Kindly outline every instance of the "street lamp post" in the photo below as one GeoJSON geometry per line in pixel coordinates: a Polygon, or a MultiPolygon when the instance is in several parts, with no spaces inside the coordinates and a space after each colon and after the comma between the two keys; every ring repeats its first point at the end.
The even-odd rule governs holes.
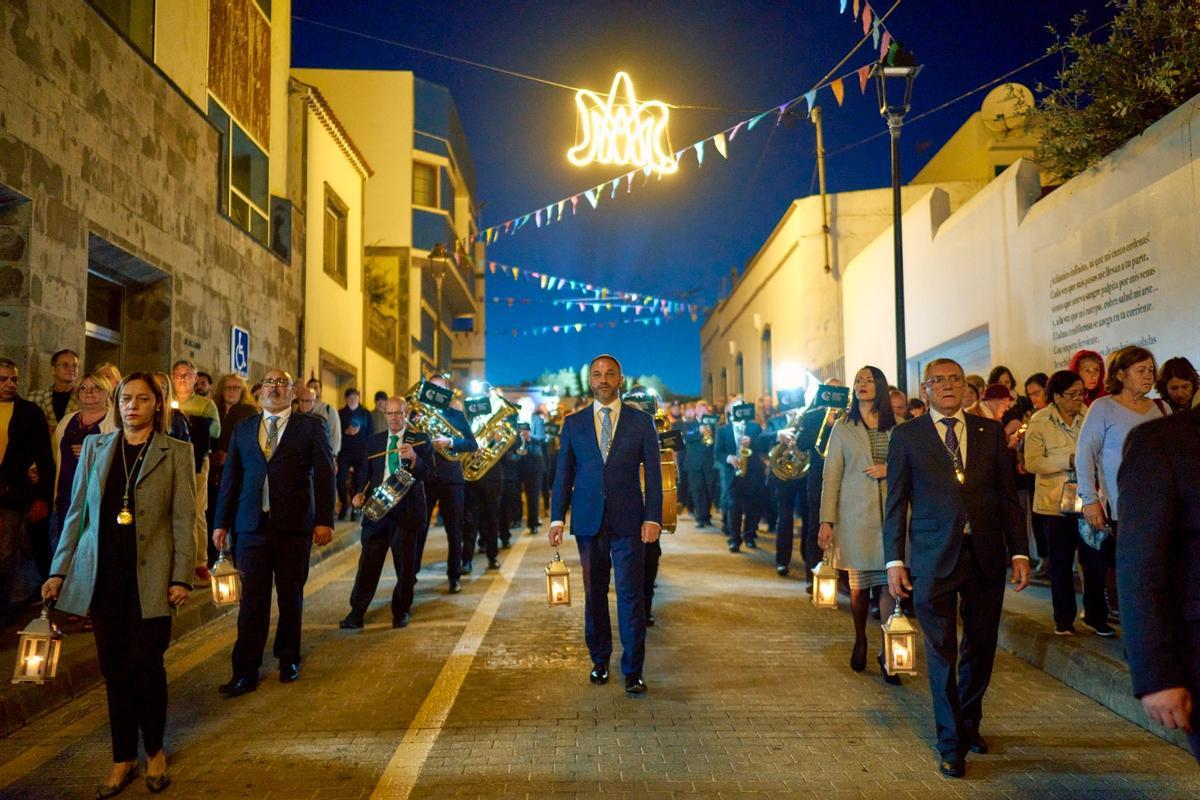
{"type": "Polygon", "coordinates": [[[435,371],[442,372],[440,341],[441,336],[442,294],[443,281],[445,277],[449,256],[445,248],[441,243],[437,243],[430,252],[428,257],[431,265],[431,273],[435,283],[436,302],[435,313],[435,326],[433,346],[434,350],[433,357],[435,371]]]}
{"type": "Polygon", "coordinates": [[[902,225],[901,220],[901,182],[899,140],[904,117],[909,110],[914,80],[922,68],[911,53],[894,43],[884,58],[872,67],[871,75],[875,78],[881,114],[886,120],[890,132],[893,208],[895,306],[897,363],[896,383],[901,390],[907,392],[907,367],[902,225]]]}

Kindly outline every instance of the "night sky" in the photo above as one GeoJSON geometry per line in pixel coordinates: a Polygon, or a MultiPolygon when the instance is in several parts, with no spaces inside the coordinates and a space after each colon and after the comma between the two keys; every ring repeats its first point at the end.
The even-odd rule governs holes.
{"type": "MultiPolygon", "coordinates": [[[[676,150],[805,92],[847,53],[861,37],[861,26],[838,12],[839,1],[703,3],[693,2],[391,2],[294,0],[292,15],[606,94],[617,69],[630,72],[639,98],[728,110],[672,109],[670,141],[676,150]]],[[[727,162],[709,149],[701,168],[688,156],[677,172],[601,204],[595,212],[582,200],[578,216],[539,230],[532,221],[513,237],[503,237],[488,249],[488,259],[621,290],[712,304],[732,269],[751,259],[794,198],[816,192],[813,126],[801,117],[790,127],[768,120],[731,142],[727,162]]],[[[564,153],[576,141],[573,92],[293,20],[293,65],[300,67],[406,69],[450,89],[461,116],[477,169],[482,229],[624,174],[624,167],[573,167],[564,153]]],[[[655,328],[634,324],[570,334],[512,337],[512,329],[626,318],[618,313],[566,310],[547,299],[570,296],[497,275],[487,280],[487,376],[493,383],[516,383],[610,350],[623,360],[628,374],[658,373],[675,392],[699,392],[699,325],[682,316],[655,328]],[[489,301],[494,297],[532,300],[509,307],[489,301]]],[[[1051,39],[1046,23],[1067,31],[1072,14],[1086,8],[1091,28],[1112,18],[1104,0],[1009,0],[1003,3],[902,0],[886,26],[926,66],[915,86],[911,116],[932,108],[1043,54],[1051,39]]],[[[883,130],[870,85],[865,98],[852,77],[841,109],[827,88],[817,96],[824,113],[826,150],[831,152],[883,130]]],[[[902,139],[903,179],[907,181],[981,103],[982,92],[906,127],[902,139]]],[[[890,178],[886,138],[882,137],[827,159],[828,189],[838,191],[884,186],[890,178]]],[[[1013,78],[1031,85],[1053,79],[1059,59],[1051,58],[1013,78]]],[[[872,60],[870,41],[840,70],[845,73],[872,60]]],[[[891,0],[876,0],[882,14],[891,0]]]]}

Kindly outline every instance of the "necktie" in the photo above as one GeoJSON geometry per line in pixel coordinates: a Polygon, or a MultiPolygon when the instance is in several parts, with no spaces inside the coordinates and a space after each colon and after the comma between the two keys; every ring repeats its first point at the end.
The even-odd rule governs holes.
{"type": "MultiPolygon", "coordinates": [[[[267,460],[270,460],[278,442],[279,426],[279,416],[269,416],[268,421],[267,440],[264,454],[267,460]]],[[[262,499],[263,497],[262,510],[268,513],[270,509],[269,490],[269,477],[264,480],[262,499]]]]}
{"type": "Polygon", "coordinates": [[[601,410],[602,414],[600,441],[600,446],[602,454],[602,459],[606,462],[610,450],[613,431],[612,419],[611,417],[612,409],[604,406],[601,410]]]}
{"type": "Polygon", "coordinates": [[[394,474],[398,471],[400,465],[398,453],[394,452],[397,446],[397,435],[391,434],[388,441],[387,448],[389,452],[387,458],[387,471],[389,475],[394,474]]]}
{"type": "Polygon", "coordinates": [[[952,458],[956,472],[960,473],[964,472],[964,466],[958,437],[955,430],[958,420],[951,417],[946,417],[939,421],[946,427],[946,432],[944,444],[952,458]]]}

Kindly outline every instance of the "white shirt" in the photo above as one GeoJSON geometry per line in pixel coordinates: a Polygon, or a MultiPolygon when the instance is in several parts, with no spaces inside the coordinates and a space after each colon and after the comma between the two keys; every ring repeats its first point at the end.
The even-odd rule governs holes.
{"type": "MultiPolygon", "coordinates": [[[[618,398],[606,406],[596,401],[593,402],[593,410],[595,430],[597,439],[597,445],[601,444],[601,435],[603,419],[603,414],[601,409],[606,408],[611,409],[612,435],[615,439],[615,432],[621,411],[622,401],[618,398]]],[[[610,439],[610,448],[612,443],[610,439]]]]}
{"type": "Polygon", "coordinates": [[[264,409],[262,418],[258,432],[258,441],[261,450],[266,454],[267,443],[268,439],[269,421],[270,417],[274,416],[278,417],[278,423],[277,437],[275,447],[277,449],[282,440],[286,426],[290,418],[291,410],[290,406],[279,412],[271,412],[264,409]]]}
{"type": "MultiPolygon", "coordinates": [[[[290,406],[279,412],[271,412],[264,409],[258,432],[258,441],[260,449],[268,460],[272,456],[267,452],[268,430],[270,424],[269,420],[271,416],[278,417],[278,425],[275,449],[277,450],[282,440],[286,426],[291,414],[290,406]]],[[[261,510],[269,513],[270,505],[269,472],[264,481],[261,510]]]]}
{"type": "MultiPolygon", "coordinates": [[[[967,464],[967,424],[964,411],[960,408],[952,417],[959,422],[954,427],[958,440],[959,449],[964,470],[967,464]]],[[[941,420],[951,415],[945,415],[930,407],[929,414],[936,430],[944,446],[949,426],[942,424],[941,420]]],[[[886,568],[897,566],[903,567],[906,563],[902,560],[886,562],[886,568]]],[[[1017,554],[1011,558],[1029,560],[1028,556],[1017,554]]],[[[950,451],[947,447],[948,457],[950,451]]]]}

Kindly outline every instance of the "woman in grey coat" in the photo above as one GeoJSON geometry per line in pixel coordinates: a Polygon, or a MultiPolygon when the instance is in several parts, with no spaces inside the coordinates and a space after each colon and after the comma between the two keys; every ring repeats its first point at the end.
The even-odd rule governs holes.
{"type": "Polygon", "coordinates": [[[151,374],[134,372],[119,383],[116,394],[122,429],[85,439],[51,573],[42,590],[44,600],[56,600],[59,610],[81,616],[91,612],[100,665],[106,684],[114,764],[107,781],[97,788],[97,798],[114,797],[135,779],[138,768],[138,734],[140,729],[147,757],[146,782],[150,792],[160,792],[169,784],[163,740],[166,719],[167,687],[163,656],[170,639],[171,612],[187,602],[194,573],[194,465],[190,445],[163,434],[167,404],[151,374]]]}
{"type": "MultiPolygon", "coordinates": [[[[895,603],[888,591],[883,546],[882,531],[886,494],[886,462],[890,431],[896,424],[885,376],[878,368],[867,366],[858,371],[853,385],[854,396],[847,416],[833,427],[825,460],[818,541],[823,551],[832,548],[832,563],[835,568],[848,571],[855,639],[850,662],[853,671],[865,670],[867,650],[866,623],[869,613],[871,588],[880,587],[880,614],[885,619],[891,615],[895,603]]],[[[880,655],[881,674],[888,683],[899,684],[899,677],[887,675],[880,655]]]]}

